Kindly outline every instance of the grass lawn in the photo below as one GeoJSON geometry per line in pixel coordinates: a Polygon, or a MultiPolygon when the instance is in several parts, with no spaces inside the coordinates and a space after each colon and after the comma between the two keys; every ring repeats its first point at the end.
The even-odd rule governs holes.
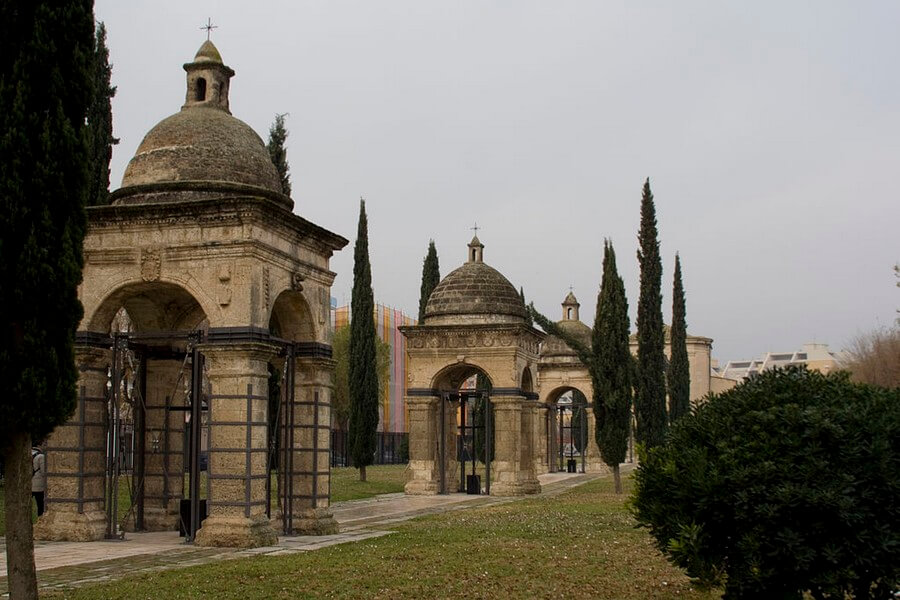
{"type": "MultiPolygon", "coordinates": [[[[367,483],[359,482],[358,470],[354,468],[332,468],[332,502],[360,499],[380,494],[402,492],[405,481],[406,464],[402,465],[374,465],[367,468],[367,483]]],[[[130,479],[122,476],[119,483],[118,510],[120,523],[125,517],[131,505],[129,490],[130,479]]],[[[4,487],[0,484],[0,536],[4,536],[5,530],[4,487]]],[[[201,481],[201,497],[205,497],[206,491],[205,474],[201,481]]],[[[277,492],[277,478],[273,475],[273,491],[277,492]]],[[[272,506],[277,507],[277,496],[273,495],[272,506]]],[[[130,520],[134,516],[129,514],[130,520]]],[[[33,515],[36,520],[36,511],[33,515]]],[[[187,476],[185,480],[187,486],[187,476]]]]}
{"type": "Polygon", "coordinates": [[[634,527],[634,523],[625,506],[625,498],[613,495],[611,479],[601,479],[554,497],[535,498],[502,505],[425,517],[391,527],[396,533],[385,537],[331,547],[313,552],[273,557],[261,556],[133,577],[110,583],[43,594],[45,598],[95,599],[194,598],[238,599],[243,600],[335,597],[356,598],[591,598],[625,600],[679,598],[710,600],[720,597],[718,592],[698,592],[680,571],[670,566],[654,547],[647,533],[634,527]]]}

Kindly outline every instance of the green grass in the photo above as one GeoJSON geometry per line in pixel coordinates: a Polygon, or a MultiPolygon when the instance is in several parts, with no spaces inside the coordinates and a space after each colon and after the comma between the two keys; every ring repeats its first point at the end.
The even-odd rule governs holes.
{"type": "Polygon", "coordinates": [[[138,600],[148,598],[240,600],[306,598],[588,598],[627,600],[675,598],[710,600],[721,597],[717,591],[703,592],[694,589],[682,572],[665,562],[644,530],[637,529],[625,506],[625,497],[612,494],[612,482],[604,478],[559,495],[424,517],[392,527],[393,535],[304,553],[276,557],[262,556],[136,576],[114,582],[46,593],[44,598],[82,600],[98,598],[138,600]]]}

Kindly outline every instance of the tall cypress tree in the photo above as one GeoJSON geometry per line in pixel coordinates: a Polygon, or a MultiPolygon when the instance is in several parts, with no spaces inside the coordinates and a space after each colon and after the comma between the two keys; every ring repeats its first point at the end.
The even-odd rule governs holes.
{"type": "Polygon", "coordinates": [[[354,280],[351,302],[351,310],[349,364],[350,410],[348,442],[353,463],[360,470],[360,481],[366,481],[366,466],[373,464],[376,447],[376,434],[378,423],[378,381],[377,372],[376,335],[374,320],[374,305],[368,247],[367,219],[364,200],[361,199],[358,232],[354,253],[354,280]]]}
{"type": "Polygon", "coordinates": [[[604,247],[603,278],[598,300],[592,339],[593,352],[597,358],[592,379],[594,383],[594,399],[596,424],[595,435],[602,459],[613,471],[616,494],[622,494],[622,486],[619,466],[626,458],[630,428],[632,396],[631,357],[629,349],[629,332],[630,324],[624,284],[617,270],[615,252],[611,241],[606,241],[604,247]]]}
{"type": "Polygon", "coordinates": [[[597,301],[597,308],[590,347],[537,311],[533,305],[529,306],[533,318],[544,331],[561,339],[574,350],[581,361],[588,369],[592,381],[595,418],[595,436],[602,459],[613,471],[617,494],[622,492],[619,464],[625,460],[629,438],[632,394],[632,361],[629,349],[629,322],[627,301],[623,282],[617,271],[613,245],[607,241],[604,245],[603,276],[601,289],[597,301]]]}
{"type": "Polygon", "coordinates": [[[37,598],[32,536],[30,483],[32,475],[30,447],[67,419],[75,407],[77,373],[74,354],[74,335],[83,313],[76,289],[82,274],[82,248],[86,225],[84,209],[89,191],[85,120],[92,93],[91,66],[94,35],[92,0],[0,2],[0,157],[0,302],[5,320],[0,328],[0,379],[3,383],[3,397],[0,403],[0,443],[5,469],[5,518],[9,596],[19,599],[37,598]]]}
{"type": "Polygon", "coordinates": [[[287,152],[285,144],[288,133],[285,127],[285,118],[287,114],[275,114],[275,120],[270,127],[267,147],[272,161],[275,166],[281,181],[282,192],[286,195],[290,197],[291,189],[289,167],[287,160],[287,152]]]}
{"type": "Polygon", "coordinates": [[[418,319],[418,324],[423,325],[425,317],[425,311],[429,297],[434,289],[440,283],[440,278],[439,263],[434,240],[430,240],[428,250],[424,260],[420,292],[418,319]]]}
{"type": "Polygon", "coordinates": [[[636,439],[650,449],[664,442],[667,425],[664,341],[664,334],[661,304],[661,284],[662,270],[654,202],[648,178],[643,185],[641,205],[641,220],[638,238],[639,244],[637,255],[640,266],[640,292],[637,315],[638,360],[635,405],[637,426],[636,439]]]}
{"type": "Polygon", "coordinates": [[[110,170],[109,166],[112,154],[112,146],[118,144],[119,140],[112,135],[113,131],[111,100],[116,95],[116,87],[111,85],[111,68],[108,49],[106,45],[106,31],[104,23],[100,22],[96,29],[93,57],[92,72],[94,89],[87,117],[87,132],[89,141],[90,179],[90,188],[87,200],[88,205],[105,205],[109,203],[110,170]]]}
{"type": "Polygon", "coordinates": [[[682,274],[680,256],[676,253],[674,274],[672,320],[670,331],[670,357],[667,374],[667,382],[669,398],[669,419],[673,422],[690,411],[690,371],[686,340],[686,315],[684,290],[682,282],[682,274]]]}
{"type": "MultiPolygon", "coordinates": [[[[474,450],[477,460],[486,465],[486,434],[487,426],[486,411],[487,403],[482,395],[479,395],[475,402],[473,413],[473,424],[475,428],[473,439],[474,450]]],[[[484,374],[478,373],[476,376],[476,389],[490,397],[492,386],[490,381],[484,374]]],[[[494,427],[492,426],[490,431],[491,437],[491,460],[493,460],[495,453],[495,443],[494,427]]]]}

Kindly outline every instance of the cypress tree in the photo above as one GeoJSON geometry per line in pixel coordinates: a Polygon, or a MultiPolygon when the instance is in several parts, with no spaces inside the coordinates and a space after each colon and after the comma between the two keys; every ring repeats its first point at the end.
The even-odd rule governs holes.
{"type": "Polygon", "coordinates": [[[419,326],[424,323],[426,309],[428,300],[435,287],[439,284],[440,280],[439,262],[434,241],[430,239],[428,250],[423,263],[423,268],[420,292],[418,319],[419,326]]]}
{"type": "Polygon", "coordinates": [[[287,160],[287,152],[285,144],[288,133],[284,125],[286,114],[275,114],[275,120],[270,127],[267,147],[272,161],[275,166],[281,181],[282,192],[286,195],[290,197],[291,191],[289,168],[287,160]]]}
{"type": "Polygon", "coordinates": [[[629,349],[629,321],[627,300],[623,281],[617,271],[615,253],[612,243],[607,241],[604,248],[603,275],[601,289],[598,299],[592,338],[593,353],[597,356],[592,379],[594,383],[595,435],[602,459],[613,471],[616,494],[623,493],[619,466],[626,458],[630,428],[632,393],[632,361],[629,349]]]}
{"type": "Polygon", "coordinates": [[[578,389],[572,390],[572,417],[570,421],[572,442],[574,447],[579,453],[582,452],[587,444],[587,426],[586,413],[587,399],[578,389]]]}
{"type": "Polygon", "coordinates": [[[5,319],[0,332],[0,379],[3,383],[3,398],[0,402],[0,447],[5,467],[5,518],[9,596],[19,599],[37,598],[32,536],[30,480],[32,475],[30,447],[66,420],[75,408],[77,372],[74,353],[74,334],[84,312],[76,294],[83,267],[82,248],[86,225],[84,209],[89,191],[85,120],[92,93],[91,65],[94,36],[94,24],[91,0],[45,1],[0,3],[0,157],[0,299],[5,319]]]}
{"type": "Polygon", "coordinates": [[[669,398],[669,418],[672,423],[690,411],[690,373],[686,339],[686,310],[680,258],[676,253],[673,288],[673,297],[672,320],[670,331],[670,357],[667,374],[667,382],[669,398]]]}
{"type": "Polygon", "coordinates": [[[378,406],[379,392],[377,372],[376,336],[374,320],[374,300],[371,281],[371,270],[368,252],[367,218],[365,210],[365,202],[361,198],[358,232],[354,253],[354,282],[352,291],[349,354],[349,389],[350,411],[348,438],[351,459],[360,472],[360,481],[366,481],[366,466],[373,464],[376,447],[376,434],[378,423],[378,406]]]}
{"type": "Polygon", "coordinates": [[[111,85],[111,68],[108,49],[106,45],[106,31],[104,23],[100,22],[96,29],[93,57],[92,72],[94,89],[87,117],[87,133],[89,141],[90,181],[90,189],[87,200],[88,205],[105,205],[109,203],[110,170],[109,166],[112,154],[112,146],[118,144],[119,140],[112,135],[113,131],[111,100],[116,95],[116,87],[111,85]]]}
{"type": "Polygon", "coordinates": [[[623,282],[617,271],[613,245],[607,241],[604,245],[603,276],[601,288],[597,301],[597,309],[589,347],[538,312],[531,304],[530,311],[538,325],[548,333],[561,339],[574,350],[583,364],[587,367],[592,381],[595,422],[595,436],[602,459],[613,471],[617,494],[622,492],[622,487],[619,466],[626,458],[630,428],[633,375],[632,359],[629,350],[629,322],[627,301],[623,282]]]}
{"type": "Polygon", "coordinates": [[[637,427],[636,436],[638,442],[650,448],[660,445],[664,442],[667,425],[664,341],[664,335],[661,305],[661,282],[662,270],[654,202],[648,178],[644,183],[641,204],[641,220],[638,238],[639,244],[637,255],[640,266],[640,292],[637,315],[638,359],[635,405],[637,427]]]}

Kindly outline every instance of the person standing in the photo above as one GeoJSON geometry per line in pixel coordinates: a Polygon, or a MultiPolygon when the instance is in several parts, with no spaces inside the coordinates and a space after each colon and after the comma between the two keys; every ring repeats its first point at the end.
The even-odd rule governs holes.
{"type": "Polygon", "coordinates": [[[45,456],[42,450],[39,446],[32,447],[32,466],[33,470],[32,481],[32,495],[35,500],[37,507],[37,515],[40,516],[44,513],[44,503],[46,487],[46,479],[45,456]]]}

